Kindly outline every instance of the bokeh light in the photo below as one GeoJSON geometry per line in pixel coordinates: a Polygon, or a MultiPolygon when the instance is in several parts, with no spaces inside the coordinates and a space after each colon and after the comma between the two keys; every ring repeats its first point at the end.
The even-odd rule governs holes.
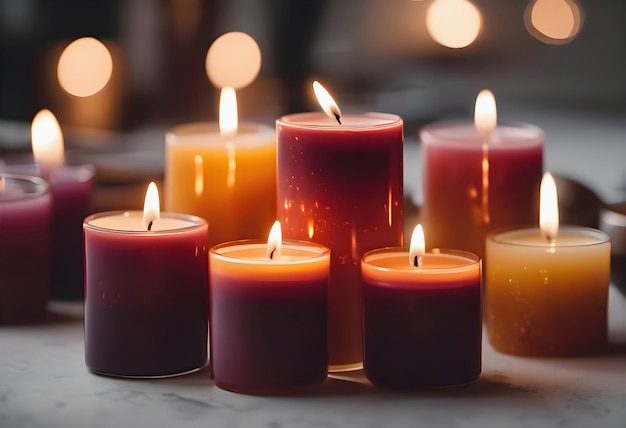
{"type": "Polygon", "coordinates": [[[430,5],[426,13],[426,26],[431,37],[438,43],[449,48],[463,48],[468,46],[474,42],[480,33],[482,26],[482,17],[480,12],[470,1],[464,0],[435,0],[430,5]]]}
{"type": "Polygon", "coordinates": [[[574,0],[535,0],[527,6],[524,18],[525,25],[529,33],[539,40],[547,44],[565,44],[571,42],[579,33],[582,28],[583,18],[582,10],[574,0]]]}
{"type": "Polygon", "coordinates": [[[113,62],[111,54],[105,45],[96,39],[91,37],[85,37],[76,40],[69,44],[62,53],[59,59],[57,69],[57,74],[60,85],[67,92],[72,95],[79,97],[87,97],[95,94],[103,89],[108,82],[111,76],[113,68],[113,62]]]}
{"type": "Polygon", "coordinates": [[[210,47],[207,53],[205,65],[207,74],[212,83],[218,88],[229,87],[237,89],[247,86],[257,77],[261,67],[261,52],[259,47],[255,40],[248,34],[241,32],[230,32],[219,37],[210,47]]]}

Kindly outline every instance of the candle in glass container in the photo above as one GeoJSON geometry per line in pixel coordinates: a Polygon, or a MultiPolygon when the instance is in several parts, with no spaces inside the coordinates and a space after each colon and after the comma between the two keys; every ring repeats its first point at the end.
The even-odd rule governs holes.
{"type": "Polygon", "coordinates": [[[280,234],[280,223],[276,222],[267,243],[257,240],[242,240],[218,245],[210,249],[211,353],[211,364],[216,385],[227,390],[255,394],[283,394],[324,381],[328,372],[327,331],[327,305],[330,256],[328,248],[310,242],[282,241],[280,234]]]}
{"type": "Polygon", "coordinates": [[[207,360],[208,314],[208,266],[207,225],[205,220],[195,216],[173,213],[160,213],[157,188],[152,183],[147,194],[144,211],[110,212],[95,214],[85,219],[85,356],[87,368],[95,373],[125,377],[163,377],[189,372],[203,367],[207,360]]]}
{"type": "Polygon", "coordinates": [[[364,252],[375,248],[403,245],[403,122],[398,116],[382,113],[342,114],[326,92],[326,100],[321,102],[327,113],[305,113],[283,116],[277,120],[278,190],[278,210],[286,238],[312,241],[331,248],[331,265],[329,299],[329,354],[331,371],[356,369],[362,367],[362,317],[360,271],[360,259],[364,252]]]}
{"type": "Polygon", "coordinates": [[[462,251],[436,249],[425,254],[423,232],[418,224],[413,235],[410,249],[400,248],[390,248],[378,249],[365,253],[361,264],[363,289],[364,353],[364,368],[366,377],[374,384],[387,387],[409,388],[418,387],[439,387],[465,384],[478,378],[481,371],[481,340],[482,336],[481,297],[481,263],[476,255],[462,251]]]}
{"type": "Polygon", "coordinates": [[[540,226],[495,231],[488,236],[486,247],[486,298],[485,302],[486,322],[490,343],[498,351],[517,355],[559,357],[571,356],[596,352],[607,343],[607,309],[610,268],[610,242],[607,234],[595,229],[573,226],[559,226],[556,187],[552,175],[546,174],[542,182],[540,226]]]}
{"type": "Polygon", "coordinates": [[[10,174],[0,174],[0,324],[32,322],[41,319],[45,313],[50,291],[50,234],[52,203],[48,185],[42,178],[10,174]]]}
{"type": "Polygon", "coordinates": [[[493,95],[488,91],[482,91],[476,99],[475,124],[457,122],[437,123],[426,126],[420,132],[422,144],[422,167],[424,200],[420,215],[425,227],[429,232],[429,239],[434,247],[455,248],[472,252],[483,258],[485,253],[485,238],[488,232],[495,228],[523,224],[533,224],[537,222],[539,186],[543,169],[543,154],[544,134],[542,130],[530,125],[497,125],[497,114],[493,95]]]}

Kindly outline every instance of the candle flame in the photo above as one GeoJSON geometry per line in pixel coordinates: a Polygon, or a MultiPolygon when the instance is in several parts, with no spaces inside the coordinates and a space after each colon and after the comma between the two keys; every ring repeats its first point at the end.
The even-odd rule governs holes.
{"type": "Polygon", "coordinates": [[[56,118],[50,110],[43,109],[36,114],[32,122],[31,129],[31,139],[33,154],[36,162],[40,165],[43,175],[46,176],[53,170],[64,163],[64,147],[62,131],[56,118]]]}
{"type": "Polygon", "coordinates": [[[313,81],[313,89],[317,99],[320,105],[326,114],[330,117],[336,119],[339,124],[341,124],[341,112],[338,106],[332,97],[329,93],[318,81],[313,81]]]}
{"type": "Polygon", "coordinates": [[[559,224],[558,199],[556,184],[554,178],[550,173],[546,172],[543,176],[540,189],[540,211],[539,220],[541,233],[551,244],[555,242],[558,234],[559,224]]]}
{"type": "Polygon", "coordinates": [[[474,117],[476,127],[483,136],[488,136],[495,128],[497,124],[497,111],[495,99],[493,94],[489,89],[484,89],[477,95],[475,106],[475,113],[474,117]]]}
{"type": "Polygon", "coordinates": [[[268,237],[267,246],[266,256],[270,259],[276,259],[280,258],[281,254],[282,239],[281,224],[279,221],[275,221],[271,229],[268,237]]]}
{"type": "Polygon", "coordinates": [[[410,244],[409,255],[409,263],[414,266],[419,267],[421,258],[425,253],[425,239],[423,229],[420,223],[414,229],[412,233],[410,244]]]}
{"type": "Polygon", "coordinates": [[[143,229],[152,230],[153,222],[160,218],[160,203],[158,189],[154,182],[150,182],[149,186],[148,186],[144,203],[143,216],[142,221],[142,225],[143,229]]]}
{"type": "Polygon", "coordinates": [[[221,89],[219,108],[219,126],[221,135],[227,137],[235,135],[238,129],[238,117],[236,91],[233,87],[225,87],[221,89]]]}

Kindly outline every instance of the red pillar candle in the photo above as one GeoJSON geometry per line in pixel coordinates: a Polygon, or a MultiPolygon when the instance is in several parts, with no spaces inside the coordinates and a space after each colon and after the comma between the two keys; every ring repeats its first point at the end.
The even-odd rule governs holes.
{"type": "Polygon", "coordinates": [[[249,394],[284,394],[325,380],[328,369],[327,330],[327,305],[330,256],[328,248],[312,243],[296,241],[284,241],[279,255],[268,256],[268,244],[257,240],[243,240],[218,245],[210,249],[211,361],[215,384],[220,388],[249,394]]]}
{"type": "MultiPolygon", "coordinates": [[[[96,373],[127,377],[159,377],[179,374],[202,368],[207,362],[208,312],[208,227],[205,220],[194,216],[172,213],[149,216],[154,207],[140,211],[99,213],[86,218],[84,223],[85,243],[85,354],[87,368],[96,373]]],[[[156,207],[158,213],[158,195],[156,207]]]]}
{"type": "Polygon", "coordinates": [[[398,116],[380,113],[351,114],[340,116],[341,124],[322,113],[302,113],[283,116],[277,120],[278,192],[278,210],[286,238],[312,241],[331,248],[331,264],[329,298],[329,354],[331,371],[354,369],[362,367],[362,319],[360,273],[360,259],[364,252],[378,247],[403,245],[403,122],[398,116]]]}
{"type": "Polygon", "coordinates": [[[363,256],[362,267],[364,322],[364,367],[366,377],[374,384],[385,387],[404,388],[453,386],[468,383],[478,378],[481,368],[481,264],[477,255],[461,251],[449,250],[436,250],[419,256],[419,266],[414,265],[415,256],[411,258],[406,248],[385,248],[368,252],[363,256]]]}
{"type": "Polygon", "coordinates": [[[483,115],[494,114],[492,126],[480,127],[481,114],[480,105],[477,99],[476,124],[453,122],[431,124],[423,128],[420,133],[422,144],[423,203],[421,217],[433,247],[455,248],[473,252],[484,258],[485,239],[488,232],[499,227],[521,224],[535,224],[537,220],[539,187],[543,170],[543,155],[544,133],[538,128],[528,125],[495,125],[495,100],[491,111],[483,111],[483,115]]]}
{"type": "Polygon", "coordinates": [[[29,322],[38,320],[45,314],[49,293],[50,249],[50,228],[52,201],[47,183],[41,178],[9,174],[0,174],[0,324],[29,322]]]}

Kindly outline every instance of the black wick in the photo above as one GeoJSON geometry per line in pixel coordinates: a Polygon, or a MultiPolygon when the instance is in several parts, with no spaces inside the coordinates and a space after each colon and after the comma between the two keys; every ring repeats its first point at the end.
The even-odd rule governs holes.
{"type": "Polygon", "coordinates": [[[417,254],[416,256],[415,254],[413,263],[415,267],[419,267],[419,258],[417,254]]]}
{"type": "Polygon", "coordinates": [[[151,231],[153,225],[153,221],[150,221],[148,225],[148,231],[151,231]]]}
{"type": "Polygon", "coordinates": [[[273,259],[274,252],[276,251],[276,248],[273,248],[269,255],[270,260],[271,259],[273,259]]]}
{"type": "Polygon", "coordinates": [[[341,118],[339,114],[335,113],[334,112],[334,116],[337,121],[341,126],[342,122],[341,124],[341,118]]]}

